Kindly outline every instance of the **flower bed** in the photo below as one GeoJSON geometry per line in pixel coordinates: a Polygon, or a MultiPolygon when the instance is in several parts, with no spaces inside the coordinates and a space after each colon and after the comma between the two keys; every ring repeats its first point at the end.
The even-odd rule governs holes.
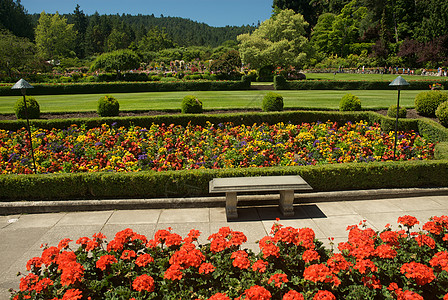
{"type": "Polygon", "coordinates": [[[30,273],[20,279],[20,291],[13,292],[12,299],[206,299],[214,300],[231,299],[416,299],[448,299],[448,216],[433,217],[418,231],[410,230],[419,223],[412,215],[398,218],[399,230],[393,230],[389,224],[380,233],[366,227],[364,222],[349,227],[348,241],[338,244],[339,254],[324,248],[316,238],[312,229],[287,227],[275,222],[270,234],[259,241],[260,252],[256,254],[242,247],[247,238],[243,233],[224,227],[209,237],[206,245],[200,245],[197,241],[201,233],[194,229],[184,238],[168,229],[157,231],[152,240],[129,229],[117,233],[109,243],[101,232],[92,236],[77,239],[78,249],[72,250],[70,246],[71,239],[64,239],[56,246],[45,246],[41,256],[30,259],[26,266],[30,273]]]}
{"type": "MultiPolygon", "coordinates": [[[[393,158],[394,139],[393,132],[384,133],[378,124],[371,126],[362,121],[355,123],[348,122],[342,126],[332,122],[322,123],[304,123],[299,125],[278,123],[274,125],[263,124],[250,126],[234,126],[230,123],[202,126],[153,125],[148,128],[134,127],[127,128],[104,125],[90,130],[74,125],[64,130],[51,130],[37,129],[32,132],[34,152],[39,173],[61,173],[110,171],[173,170],[208,168],[212,169],[304,165],[332,163],[387,161],[393,158]]],[[[22,129],[16,132],[0,130],[0,174],[26,174],[32,172],[32,166],[26,130],[22,129]]],[[[400,132],[397,148],[397,159],[404,160],[432,159],[434,154],[434,144],[430,143],[414,132],[400,132]]]]}

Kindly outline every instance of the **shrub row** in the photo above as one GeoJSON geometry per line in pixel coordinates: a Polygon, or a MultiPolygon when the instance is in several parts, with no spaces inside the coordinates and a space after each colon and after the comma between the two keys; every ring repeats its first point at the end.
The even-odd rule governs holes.
{"type": "MultiPolygon", "coordinates": [[[[105,199],[110,198],[144,198],[208,196],[208,182],[212,179],[218,177],[285,175],[297,174],[301,176],[317,191],[326,191],[385,188],[435,187],[448,186],[448,130],[439,124],[429,119],[399,119],[399,130],[414,130],[434,141],[445,141],[436,147],[436,158],[442,160],[374,163],[340,164],[313,166],[212,170],[194,170],[155,172],[119,173],[54,174],[22,175],[0,175],[0,199],[4,201],[27,200],[45,200],[85,198],[105,199]]],[[[121,126],[133,125],[146,127],[154,123],[177,124],[186,126],[189,122],[203,126],[208,122],[216,124],[227,122],[250,125],[265,122],[269,123],[286,122],[298,123],[330,120],[340,123],[363,120],[380,123],[384,131],[395,130],[395,119],[383,116],[374,112],[332,112],[296,111],[287,112],[236,114],[171,115],[142,117],[51,120],[32,120],[33,126],[45,128],[66,128],[72,124],[84,125],[88,128],[99,126],[105,123],[121,126]]],[[[25,121],[0,121],[0,129],[13,130],[25,126],[25,121]]]]}
{"type": "Polygon", "coordinates": [[[208,189],[209,180],[219,177],[258,176],[299,175],[312,186],[315,192],[324,191],[350,190],[384,188],[439,187],[448,185],[448,169],[446,160],[427,161],[390,162],[378,163],[356,163],[314,166],[259,168],[235,169],[171,171],[157,172],[153,171],[130,173],[88,173],[68,174],[0,175],[0,201],[45,200],[65,200],[81,198],[86,199],[144,198],[185,197],[209,196],[208,189]]]}
{"type": "MultiPolygon", "coordinates": [[[[389,90],[394,88],[389,86],[390,82],[388,81],[355,81],[321,80],[310,80],[288,81],[277,78],[274,78],[274,88],[277,90],[389,90]]],[[[408,82],[411,84],[405,88],[407,89],[414,90],[427,90],[429,85],[429,81],[423,81],[413,80],[408,82]]],[[[448,81],[439,81],[439,83],[448,88],[448,81]]]]}
{"type": "MultiPolygon", "coordinates": [[[[31,126],[47,129],[64,129],[74,124],[88,128],[93,128],[106,124],[120,127],[133,125],[143,127],[148,127],[152,124],[175,124],[185,126],[190,123],[196,125],[204,126],[209,122],[216,124],[228,122],[232,122],[236,125],[252,125],[255,123],[259,124],[264,122],[271,124],[282,122],[286,123],[290,122],[298,124],[305,122],[309,123],[319,121],[323,122],[330,121],[336,122],[340,124],[350,121],[355,122],[363,120],[372,124],[379,123],[384,131],[388,131],[395,130],[395,119],[370,111],[343,112],[333,111],[285,111],[281,112],[265,112],[243,113],[213,114],[179,114],[148,116],[93,118],[51,119],[46,120],[42,119],[34,119],[30,120],[31,126]]],[[[433,141],[448,141],[448,129],[430,119],[423,118],[419,119],[399,119],[398,130],[408,131],[413,130],[425,135],[433,141]]],[[[0,129],[9,130],[14,131],[26,126],[26,120],[0,120],[0,129]]]]}
{"type": "MultiPolygon", "coordinates": [[[[109,93],[151,92],[182,91],[197,91],[240,90],[250,89],[250,81],[245,78],[240,81],[183,81],[161,82],[123,82],[101,83],[79,83],[57,84],[33,84],[34,89],[32,91],[32,95],[45,95],[68,94],[84,94],[109,93]]],[[[18,95],[18,91],[11,89],[11,85],[4,85],[0,87],[0,96],[11,96],[18,95]]]]}

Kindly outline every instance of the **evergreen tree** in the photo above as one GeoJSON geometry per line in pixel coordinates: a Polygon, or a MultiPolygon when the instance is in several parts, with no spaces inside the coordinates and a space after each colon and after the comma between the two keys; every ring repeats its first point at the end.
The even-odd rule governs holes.
{"type": "Polygon", "coordinates": [[[11,31],[15,35],[21,37],[25,37],[33,41],[34,36],[32,23],[30,17],[22,5],[21,6],[20,0],[12,1],[14,0],[0,0],[0,29],[5,29],[11,31]]]}
{"type": "Polygon", "coordinates": [[[88,20],[86,16],[82,10],[80,10],[80,6],[78,5],[77,5],[74,11],[73,16],[73,22],[74,26],[73,29],[77,32],[75,40],[75,45],[74,50],[78,58],[84,58],[85,56],[85,41],[87,28],[88,24],[88,20]]]}

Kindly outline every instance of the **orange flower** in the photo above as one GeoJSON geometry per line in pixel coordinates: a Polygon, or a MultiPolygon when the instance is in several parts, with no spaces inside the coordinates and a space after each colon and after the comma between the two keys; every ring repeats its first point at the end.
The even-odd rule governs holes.
{"type": "Polygon", "coordinates": [[[150,276],[146,274],[143,274],[135,278],[132,284],[133,289],[139,292],[143,291],[147,291],[150,292],[154,291],[155,286],[154,283],[154,279],[150,276]]]}
{"type": "Polygon", "coordinates": [[[429,283],[435,279],[435,276],[432,269],[429,267],[420,263],[412,262],[411,263],[407,263],[403,264],[400,270],[400,272],[406,276],[408,278],[410,278],[414,280],[417,284],[422,285],[429,283]]]}

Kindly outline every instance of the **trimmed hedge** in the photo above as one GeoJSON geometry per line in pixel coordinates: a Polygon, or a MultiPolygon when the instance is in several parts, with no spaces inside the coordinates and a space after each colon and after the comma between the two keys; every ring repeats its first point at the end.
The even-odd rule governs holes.
{"type": "MultiPolygon", "coordinates": [[[[208,91],[231,90],[245,90],[250,89],[250,80],[242,80],[240,81],[186,81],[164,82],[121,82],[99,83],[78,83],[56,84],[43,84],[41,83],[33,84],[34,88],[32,92],[33,95],[45,95],[68,94],[84,94],[107,93],[151,92],[182,91],[208,91]]],[[[12,85],[0,86],[0,96],[11,96],[18,95],[17,90],[11,90],[12,85]]]]}
{"type": "MultiPolygon", "coordinates": [[[[285,175],[300,175],[313,187],[314,191],[328,191],[387,188],[436,187],[448,186],[448,129],[429,119],[399,119],[399,130],[414,130],[426,136],[432,141],[446,142],[437,145],[435,156],[440,160],[423,161],[333,164],[314,166],[234,169],[166,171],[160,172],[150,171],[131,173],[115,173],[111,172],[97,173],[14,175],[0,175],[0,201],[88,199],[139,198],[185,197],[208,196],[208,182],[214,178],[219,177],[285,175]]],[[[329,120],[341,123],[364,120],[370,123],[380,123],[384,131],[395,130],[395,119],[373,112],[295,111],[285,112],[230,114],[172,115],[122,118],[118,117],[112,118],[42,120],[31,120],[33,126],[44,128],[66,128],[72,124],[84,125],[88,128],[114,123],[118,126],[149,126],[153,123],[177,124],[185,126],[189,123],[203,125],[208,121],[214,124],[232,122],[237,125],[243,124],[289,122],[296,123],[321,121],[325,122],[329,120]]],[[[15,130],[25,126],[25,121],[0,121],[0,129],[15,130]]]]}
{"type": "Polygon", "coordinates": [[[0,201],[42,200],[99,199],[185,197],[209,196],[208,189],[209,180],[219,177],[262,176],[299,175],[312,186],[315,192],[329,191],[386,188],[435,187],[448,186],[448,175],[447,160],[431,161],[386,162],[378,163],[354,163],[316,166],[259,168],[235,169],[167,171],[161,172],[154,171],[130,173],[88,173],[66,174],[6,175],[0,176],[0,201]]]}
{"type": "MultiPolygon", "coordinates": [[[[273,85],[275,89],[284,90],[389,90],[394,88],[389,86],[390,82],[388,81],[345,81],[323,80],[310,80],[288,81],[284,82],[280,81],[281,82],[277,81],[277,85],[273,85]]],[[[410,85],[406,87],[406,89],[413,90],[424,90],[428,89],[428,85],[429,81],[425,81],[409,80],[410,85]]],[[[448,88],[448,81],[439,81],[437,82],[448,88]]]]}

